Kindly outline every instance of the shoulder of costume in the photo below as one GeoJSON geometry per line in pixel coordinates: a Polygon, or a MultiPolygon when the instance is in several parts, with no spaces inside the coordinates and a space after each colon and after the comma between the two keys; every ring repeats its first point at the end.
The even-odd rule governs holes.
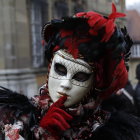
{"type": "Polygon", "coordinates": [[[98,128],[97,129],[94,134],[93,137],[94,140],[103,140],[105,138],[109,140],[138,140],[140,137],[140,119],[137,117],[131,114],[130,114],[123,112],[114,112],[113,114],[112,112],[110,119],[102,126],[98,128]]]}

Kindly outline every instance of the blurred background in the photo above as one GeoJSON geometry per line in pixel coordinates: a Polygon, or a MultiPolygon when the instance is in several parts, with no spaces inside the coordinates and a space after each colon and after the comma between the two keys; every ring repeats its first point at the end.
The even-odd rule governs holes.
{"type": "Polygon", "coordinates": [[[117,7],[117,11],[126,13],[126,18],[120,19],[115,22],[120,26],[126,26],[130,35],[133,39],[134,43],[132,50],[131,59],[129,65],[130,65],[129,74],[129,78],[134,88],[137,82],[135,72],[136,67],[140,62],[140,4],[140,0],[0,0],[0,86],[3,86],[26,95],[30,97],[38,93],[38,88],[46,82],[46,78],[47,66],[43,64],[45,64],[44,53],[44,48],[41,42],[41,29],[44,24],[49,21],[53,18],[60,18],[64,16],[68,16],[78,12],[84,11],[88,11],[93,10],[107,16],[111,11],[111,5],[113,1],[117,7]]]}

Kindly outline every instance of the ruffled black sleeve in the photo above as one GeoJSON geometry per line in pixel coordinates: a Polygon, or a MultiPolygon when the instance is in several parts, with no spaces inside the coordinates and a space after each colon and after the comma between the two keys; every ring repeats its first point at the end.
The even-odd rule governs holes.
{"type": "Polygon", "coordinates": [[[24,128],[23,126],[23,130],[21,130],[20,135],[24,137],[26,140],[34,138],[33,137],[33,135],[30,129],[36,124],[36,113],[34,112],[37,112],[36,108],[31,104],[29,99],[25,96],[12,91],[3,87],[0,87],[0,140],[4,140],[5,130],[5,125],[12,125],[19,121],[22,122],[23,122],[24,128]]]}

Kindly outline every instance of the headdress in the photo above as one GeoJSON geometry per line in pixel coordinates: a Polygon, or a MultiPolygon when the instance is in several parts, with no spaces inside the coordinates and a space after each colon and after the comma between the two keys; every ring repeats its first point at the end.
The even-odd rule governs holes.
{"type": "Polygon", "coordinates": [[[125,16],[125,14],[117,12],[114,4],[112,4],[112,13],[107,17],[103,16],[100,14],[92,11],[90,12],[84,12],[78,13],[72,17],[67,17],[60,20],[53,20],[45,25],[42,31],[42,35],[46,43],[46,55],[49,61],[53,57],[53,52],[62,49],[73,55],[74,58],[79,58],[83,59],[87,62],[92,66],[95,73],[94,87],[95,91],[99,96],[101,98],[105,98],[114,92],[126,85],[128,75],[126,67],[126,62],[130,54],[130,49],[132,45],[132,41],[129,36],[125,27],[121,28],[117,27],[114,22],[116,18],[123,17],[125,16]]]}

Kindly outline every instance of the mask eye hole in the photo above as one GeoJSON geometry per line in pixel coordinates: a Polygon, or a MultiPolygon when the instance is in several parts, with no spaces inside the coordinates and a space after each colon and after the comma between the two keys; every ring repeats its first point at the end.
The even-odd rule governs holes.
{"type": "Polygon", "coordinates": [[[54,65],[54,69],[56,73],[62,76],[65,76],[67,74],[67,70],[65,66],[59,63],[57,63],[54,65]]]}
{"type": "Polygon", "coordinates": [[[73,76],[73,80],[74,79],[80,82],[83,82],[88,80],[91,74],[90,74],[83,72],[79,72],[77,73],[73,76]]]}

